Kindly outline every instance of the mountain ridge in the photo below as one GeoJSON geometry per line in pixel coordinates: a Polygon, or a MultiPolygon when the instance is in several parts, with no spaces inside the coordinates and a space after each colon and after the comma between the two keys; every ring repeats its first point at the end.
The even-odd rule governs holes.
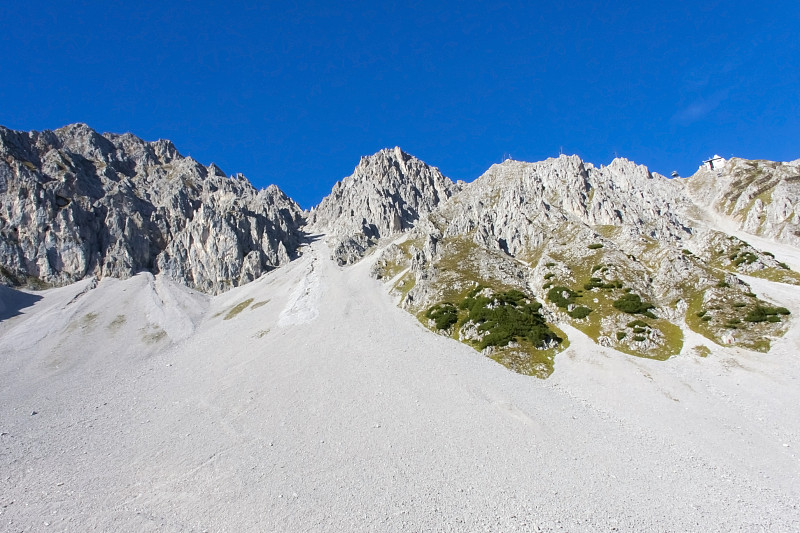
{"type": "Polygon", "coordinates": [[[129,277],[139,272],[161,273],[191,288],[215,294],[246,283],[298,256],[312,233],[325,237],[333,260],[343,267],[374,253],[372,275],[390,283],[401,307],[416,315],[427,327],[465,342],[516,371],[545,377],[552,372],[554,358],[569,342],[559,325],[579,328],[596,343],[638,356],[665,359],[684,351],[684,331],[695,331],[712,341],[764,351],[788,329],[787,312],[754,294],[745,278],[751,276],[798,285],[800,278],[787,264],[722,230],[713,222],[723,220],[761,236],[794,245],[800,234],[800,160],[786,163],[717,159],[713,169],[700,168],[693,177],[670,179],[622,157],[600,166],[566,155],[534,163],[507,160],[493,166],[471,183],[454,182],[433,167],[395,147],[362,157],[352,174],[337,182],[319,205],[305,213],[275,185],[256,191],[243,175],[226,176],[214,163],[206,167],[184,156],[168,141],[146,142],[130,134],[99,134],[83,123],[52,131],[23,133],[0,128],[0,275],[6,284],[60,285],[88,277],[129,277]]]}

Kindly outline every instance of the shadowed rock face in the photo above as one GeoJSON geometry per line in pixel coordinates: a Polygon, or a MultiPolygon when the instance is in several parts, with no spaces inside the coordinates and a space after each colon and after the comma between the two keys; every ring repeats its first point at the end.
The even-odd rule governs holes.
{"type": "Polygon", "coordinates": [[[165,274],[191,287],[214,294],[250,281],[271,268],[287,263],[300,243],[301,209],[274,185],[258,192],[242,175],[227,177],[215,164],[207,167],[180,155],[170,141],[146,142],[130,134],[100,134],[80,123],[53,131],[19,132],[0,127],[0,280],[6,283],[38,282],[59,285],[69,283],[91,275],[125,278],[142,271],[165,274]]]}
{"type": "Polygon", "coordinates": [[[363,157],[352,175],[337,183],[332,191],[310,215],[310,222],[318,228],[327,232],[332,239],[331,248],[333,257],[340,264],[348,264],[356,261],[380,238],[396,234],[412,228],[421,217],[431,212],[442,202],[457,192],[460,187],[436,169],[396,148],[385,149],[369,157],[363,157]]]}

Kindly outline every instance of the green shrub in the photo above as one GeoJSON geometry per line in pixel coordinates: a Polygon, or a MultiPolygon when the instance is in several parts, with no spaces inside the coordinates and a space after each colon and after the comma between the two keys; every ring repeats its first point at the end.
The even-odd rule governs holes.
{"type": "Polygon", "coordinates": [[[763,307],[758,306],[749,312],[747,314],[744,318],[745,321],[754,323],[763,322],[767,320],[767,313],[763,307]]]}
{"type": "Polygon", "coordinates": [[[705,322],[708,322],[712,320],[712,317],[710,315],[706,315],[702,317],[701,320],[705,322]]]}
{"type": "Polygon", "coordinates": [[[453,303],[446,302],[436,304],[427,310],[424,317],[434,320],[435,326],[437,330],[447,330],[458,321],[458,312],[456,307],[453,303]]]}
{"type": "Polygon", "coordinates": [[[603,248],[604,245],[601,243],[592,243],[587,246],[589,250],[590,249],[594,250],[598,249],[603,248]]]}
{"type": "Polygon", "coordinates": [[[768,315],[767,317],[767,321],[773,323],[780,322],[781,320],[781,318],[779,316],[775,315],[768,315]]]}
{"type": "Polygon", "coordinates": [[[575,319],[582,319],[587,317],[593,310],[589,308],[584,306],[578,306],[568,313],[571,317],[575,319]]]}
{"type": "Polygon", "coordinates": [[[747,304],[742,302],[737,302],[732,304],[734,308],[741,308],[746,307],[747,304]]]}
{"type": "Polygon", "coordinates": [[[775,309],[776,313],[780,315],[788,315],[791,313],[790,312],[787,308],[783,307],[778,307],[776,308],[775,309]]]}
{"type": "Polygon", "coordinates": [[[468,319],[477,324],[479,331],[486,334],[479,343],[479,348],[483,349],[489,346],[505,346],[514,339],[525,338],[537,347],[542,347],[553,342],[559,343],[563,340],[549,329],[540,313],[541,304],[529,298],[522,292],[515,290],[495,294],[490,297],[482,296],[467,297],[465,307],[469,312],[468,319]]]}
{"type": "Polygon", "coordinates": [[[627,327],[631,328],[642,327],[648,327],[649,325],[644,321],[640,319],[635,319],[637,320],[632,321],[627,324],[627,327]]]}
{"type": "Polygon", "coordinates": [[[698,312],[697,311],[696,316],[699,318],[701,318],[705,316],[707,312],[706,310],[702,310],[698,312]]]}
{"type": "Polygon", "coordinates": [[[547,273],[544,277],[545,280],[547,280],[552,278],[556,275],[553,273],[547,273]]]}
{"type": "Polygon", "coordinates": [[[731,286],[725,281],[723,279],[716,284],[717,289],[718,288],[727,288],[731,286]]]}
{"type": "Polygon", "coordinates": [[[641,335],[637,335],[633,337],[633,340],[638,342],[642,342],[646,340],[646,337],[645,337],[641,335]]]}
{"type": "Polygon", "coordinates": [[[791,270],[789,266],[784,262],[778,262],[778,266],[779,266],[783,269],[787,270],[791,270]]]}
{"type": "Polygon", "coordinates": [[[632,293],[627,293],[620,298],[614,301],[612,305],[617,309],[628,314],[641,314],[655,319],[655,315],[649,310],[654,308],[653,304],[641,300],[641,298],[638,294],[632,293]]]}
{"type": "Polygon", "coordinates": [[[556,263],[552,262],[548,262],[544,265],[549,268],[555,266],[556,263]]]}
{"type": "Polygon", "coordinates": [[[574,304],[579,295],[567,287],[559,286],[551,287],[547,294],[549,300],[557,306],[557,307],[566,309],[569,305],[574,304]]]}
{"type": "Polygon", "coordinates": [[[628,334],[624,331],[619,331],[616,333],[616,337],[618,341],[622,341],[627,335],[628,334]]]}
{"type": "Polygon", "coordinates": [[[683,249],[682,252],[683,254],[689,256],[694,254],[689,250],[687,249],[683,249]]]}

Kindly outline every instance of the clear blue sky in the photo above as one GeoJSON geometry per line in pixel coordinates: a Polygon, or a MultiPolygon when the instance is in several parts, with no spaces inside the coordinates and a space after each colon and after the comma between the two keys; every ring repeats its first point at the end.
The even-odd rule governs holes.
{"type": "Polygon", "coordinates": [[[800,159],[800,5],[799,1],[641,2],[581,2],[346,2],[221,2],[81,2],[4,2],[0,35],[0,124],[15,129],[53,129],[72,122],[85,122],[99,131],[131,132],[147,140],[170,138],[181,152],[207,164],[214,161],[229,174],[242,171],[259,188],[275,183],[306,208],[316,204],[338,180],[352,172],[360,157],[397,144],[454,179],[473,180],[507,153],[520,160],[537,161],[560,153],[575,153],[596,164],[608,164],[617,153],[662,173],[692,174],[702,159],[712,154],[781,160],[800,159]]]}

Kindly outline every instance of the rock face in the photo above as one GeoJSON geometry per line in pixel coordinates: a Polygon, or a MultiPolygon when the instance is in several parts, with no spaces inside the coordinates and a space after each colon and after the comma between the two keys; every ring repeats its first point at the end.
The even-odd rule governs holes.
{"type": "Polygon", "coordinates": [[[309,216],[310,223],[319,230],[327,232],[332,241],[331,247],[333,256],[340,264],[347,264],[357,261],[380,238],[396,234],[412,228],[419,218],[431,212],[444,200],[450,197],[459,189],[458,185],[442,175],[440,171],[405,153],[397,147],[393,149],[385,149],[369,157],[363,157],[352,175],[335,184],[332,191],[309,216]]]}
{"type": "Polygon", "coordinates": [[[298,206],[273,185],[258,192],[242,175],[228,177],[214,165],[206,167],[180,155],[169,141],[146,142],[131,135],[100,134],[79,123],[54,131],[23,133],[0,128],[0,282],[8,284],[66,284],[89,276],[126,278],[143,271],[161,273],[192,288],[215,294],[252,280],[293,258],[306,230],[327,233],[333,258],[341,265],[356,262],[384,238],[392,238],[372,264],[375,276],[391,281],[403,307],[427,319],[428,325],[474,346],[516,371],[544,376],[553,370],[553,358],[566,335],[557,326],[569,323],[599,344],[644,357],[664,359],[682,351],[685,326],[717,343],[764,351],[786,330],[788,309],[775,308],[752,291],[742,275],[800,285],[800,276],[775,257],[713,227],[732,225],[747,232],[800,246],[800,160],[790,163],[716,159],[714,169],[703,169],[688,179],[669,179],[622,158],[600,168],[569,155],[532,164],[510,160],[494,166],[471,184],[454,183],[438,171],[395,147],[361,159],[353,174],[335,185],[330,195],[304,218],[298,206]]]}
{"type": "Polygon", "coordinates": [[[51,131],[22,133],[0,127],[0,278],[7,283],[65,284],[93,275],[125,278],[142,271],[162,273],[191,287],[214,294],[254,279],[265,271],[288,262],[300,243],[301,209],[274,185],[258,192],[242,175],[228,177],[215,165],[207,167],[180,155],[170,141],[146,142],[132,135],[99,134],[82,123],[51,131]]]}
{"type": "Polygon", "coordinates": [[[592,226],[624,228],[626,235],[643,235],[664,241],[671,241],[690,236],[691,230],[675,215],[675,208],[688,202],[681,183],[650,172],[647,168],[623,159],[616,159],[607,167],[595,167],[576,156],[563,156],[536,163],[509,161],[492,166],[485,174],[463,189],[455,201],[443,206],[442,213],[449,221],[444,236],[461,235],[474,232],[476,241],[491,248],[498,248],[513,256],[538,247],[548,238],[550,228],[572,224],[585,228],[592,226]]]}
{"type": "Polygon", "coordinates": [[[688,181],[688,190],[693,200],[699,205],[713,210],[716,215],[730,219],[741,229],[749,233],[779,240],[800,247],[800,160],[789,162],[778,162],[733,158],[720,164],[712,170],[703,165],[688,181]]]}
{"type": "MultiPolygon", "coordinates": [[[[554,326],[565,322],[583,331],[601,345],[646,357],[664,359],[681,351],[684,323],[713,341],[766,351],[771,336],[780,335],[786,326],[768,303],[758,298],[738,275],[743,274],[789,283],[800,283],[800,277],[774,258],[737,239],[698,223],[694,217],[706,211],[689,192],[693,180],[668,179],[622,158],[598,168],[572,155],[535,163],[508,161],[493,167],[416,223],[404,242],[387,247],[372,267],[377,278],[392,279],[402,306],[420,316],[437,317],[448,311],[447,334],[471,342],[476,329],[488,339],[499,338],[530,320],[510,311],[497,311],[510,300],[522,301],[515,290],[543,304],[542,317],[554,326]]],[[[527,347],[522,335],[514,342],[487,348],[491,357],[516,370],[542,376],[552,371],[552,345],[527,347]]],[[[797,203],[798,194],[788,190],[782,213],[797,203]]]]}

